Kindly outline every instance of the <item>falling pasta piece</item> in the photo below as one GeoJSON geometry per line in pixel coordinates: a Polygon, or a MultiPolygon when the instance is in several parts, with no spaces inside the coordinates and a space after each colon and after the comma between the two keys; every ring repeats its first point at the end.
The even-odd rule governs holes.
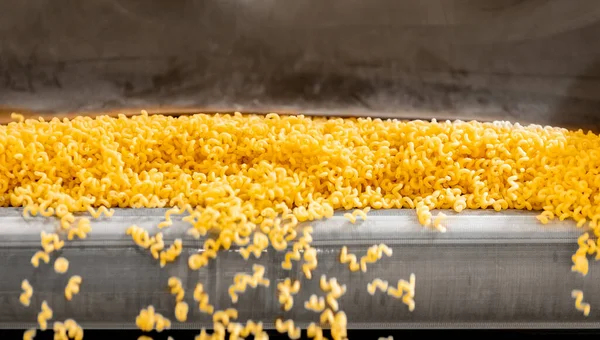
{"type": "Polygon", "coordinates": [[[442,221],[446,219],[447,217],[448,216],[441,212],[440,211],[434,220],[433,224],[435,229],[443,233],[444,233],[447,231],[446,227],[442,225],[442,221]]]}
{"type": "Polygon", "coordinates": [[[187,303],[182,301],[178,301],[175,307],[175,314],[176,318],[179,322],[183,322],[187,321],[187,317],[189,308],[187,303]]]}
{"type": "Polygon", "coordinates": [[[33,294],[33,288],[28,281],[29,280],[23,280],[21,284],[21,288],[23,291],[20,295],[19,300],[22,305],[27,307],[30,305],[30,301],[33,294]]]}
{"type": "Polygon", "coordinates": [[[80,290],[80,286],[82,282],[82,280],[81,276],[76,275],[74,276],[73,276],[69,279],[65,288],[65,297],[68,301],[72,300],[73,296],[74,295],[78,294],[80,290]]]}
{"type": "Polygon", "coordinates": [[[32,340],[35,338],[36,334],[36,329],[27,329],[23,334],[23,340],[32,340]]]}
{"type": "Polygon", "coordinates": [[[572,298],[576,299],[575,300],[575,306],[577,310],[583,312],[584,316],[588,316],[591,308],[589,303],[584,303],[583,300],[584,296],[582,291],[580,290],[573,290],[571,294],[572,298]]]}
{"type": "Polygon", "coordinates": [[[56,273],[63,274],[67,272],[69,267],[69,262],[66,258],[62,257],[60,257],[56,259],[54,265],[54,269],[56,273]]]}

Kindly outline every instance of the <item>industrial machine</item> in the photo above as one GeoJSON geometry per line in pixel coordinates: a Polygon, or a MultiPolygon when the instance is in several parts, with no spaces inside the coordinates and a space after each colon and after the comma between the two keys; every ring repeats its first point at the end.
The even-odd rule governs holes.
{"type": "MultiPolygon", "coordinates": [[[[0,3],[0,123],[9,122],[11,112],[47,117],[148,112],[170,114],[209,112],[299,113],[311,115],[438,120],[503,120],[597,131],[600,127],[598,90],[600,86],[600,3],[592,0],[493,0],[479,1],[319,0],[275,1],[230,0],[140,1],[92,0],[69,3],[26,1],[0,3]]],[[[479,210],[448,214],[448,233],[442,234],[420,227],[412,211],[385,210],[372,212],[368,220],[351,226],[338,212],[334,218],[315,224],[315,246],[320,254],[317,275],[326,273],[347,284],[349,290],[340,301],[348,316],[348,328],[600,328],[600,312],[585,317],[573,307],[572,289],[583,289],[591,306],[600,305],[600,273],[594,265],[586,277],[571,272],[571,259],[579,233],[573,222],[563,221],[541,226],[531,212],[479,210]],[[403,305],[380,296],[369,296],[364,287],[373,279],[390,271],[406,278],[411,272],[417,274],[416,310],[411,313],[403,305]],[[358,277],[336,266],[341,244],[358,252],[383,241],[394,249],[395,258],[358,277]]],[[[161,269],[122,235],[131,223],[153,229],[165,214],[163,209],[119,209],[112,219],[94,221],[91,238],[75,241],[62,251],[85,281],[77,303],[68,303],[62,296],[67,277],[54,274],[51,267],[34,269],[30,264],[31,255],[39,246],[39,230],[53,230],[56,220],[24,219],[17,208],[1,208],[0,213],[0,328],[29,328],[36,323],[37,310],[21,308],[17,297],[22,276],[33,277],[39,296],[51,304],[57,319],[74,315],[84,328],[133,328],[140,308],[152,303],[160,311],[171,311],[175,302],[161,283],[174,274],[190,286],[201,277],[215,305],[230,306],[227,288],[235,273],[251,268],[233,249],[197,273],[188,270],[185,261],[161,269]]],[[[282,314],[272,288],[247,291],[237,304],[241,320],[254,319],[272,328],[274,319],[282,314]]],[[[257,262],[265,265],[272,281],[284,277],[279,266],[284,253],[269,252],[257,262]]],[[[211,327],[211,318],[194,311],[186,324],[173,324],[173,328],[211,327]]],[[[304,328],[315,316],[308,311],[297,310],[285,315],[304,328]]],[[[165,242],[184,232],[177,220],[165,234],[165,242]]],[[[201,244],[190,238],[184,240],[184,254],[198,251],[201,244]]],[[[298,301],[309,299],[299,294],[298,301]]]]}

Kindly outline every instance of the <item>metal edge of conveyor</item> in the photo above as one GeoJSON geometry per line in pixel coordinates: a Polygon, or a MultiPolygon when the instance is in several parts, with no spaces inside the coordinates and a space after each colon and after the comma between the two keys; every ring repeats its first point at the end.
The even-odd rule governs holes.
{"type": "Polygon", "coordinates": [[[304,309],[304,303],[311,294],[324,295],[319,289],[318,278],[323,274],[336,278],[349,288],[340,301],[340,307],[348,316],[348,328],[600,328],[600,313],[593,307],[600,306],[599,274],[593,264],[587,277],[571,272],[571,255],[577,249],[576,240],[582,231],[567,221],[541,225],[535,218],[535,213],[518,211],[495,212],[490,210],[466,211],[459,214],[444,210],[448,216],[444,223],[448,230],[445,234],[419,225],[413,210],[387,210],[371,211],[367,220],[352,224],[338,213],[331,219],[314,222],[313,244],[318,250],[318,267],[311,281],[304,278],[298,263],[289,272],[280,268],[285,254],[269,249],[258,259],[243,260],[235,247],[222,253],[206,267],[192,272],[187,265],[187,256],[201,250],[201,242],[185,234],[188,225],[176,218],[172,227],[163,230],[167,246],[177,237],[183,238],[184,252],[178,260],[162,269],[146,250],[137,248],[125,234],[125,229],[134,223],[154,233],[158,231],[157,225],[163,218],[165,209],[117,209],[113,217],[92,221],[93,230],[88,239],[67,242],[66,246],[51,257],[63,256],[70,260],[69,271],[63,275],[53,272],[52,262],[33,269],[30,263],[31,256],[40,246],[40,230],[53,231],[59,223],[55,219],[22,217],[20,208],[0,208],[0,266],[4,273],[0,277],[0,328],[22,328],[34,326],[42,301],[46,300],[54,312],[54,321],[73,317],[85,328],[135,328],[135,318],[141,309],[151,304],[161,313],[173,321],[173,328],[189,329],[212,326],[211,316],[199,312],[191,292],[197,282],[202,282],[215,309],[238,308],[240,321],[249,320],[262,321],[270,328],[277,317],[294,320],[301,328],[319,319],[319,314],[304,309]],[[394,284],[400,279],[407,280],[412,272],[416,275],[416,309],[411,313],[401,301],[379,291],[372,297],[366,290],[367,283],[378,277],[394,284]],[[367,273],[351,272],[338,262],[341,245],[347,245],[350,252],[362,256],[370,245],[384,243],[392,248],[394,253],[369,266],[367,273]],[[226,291],[237,272],[251,272],[253,263],[266,265],[266,277],[272,281],[269,287],[249,288],[234,305],[226,291]],[[191,306],[187,323],[178,323],[174,317],[175,298],[166,290],[169,276],[180,277],[186,290],[186,302],[191,306]],[[288,277],[300,279],[302,288],[294,297],[294,308],[287,313],[281,310],[276,297],[276,283],[288,277]],[[571,295],[572,289],[582,289],[593,310],[588,317],[576,310],[571,295]],[[82,275],[81,292],[69,302],[64,299],[64,286],[71,275],[82,275]],[[26,277],[35,289],[30,308],[19,304],[20,284],[26,277]]]}

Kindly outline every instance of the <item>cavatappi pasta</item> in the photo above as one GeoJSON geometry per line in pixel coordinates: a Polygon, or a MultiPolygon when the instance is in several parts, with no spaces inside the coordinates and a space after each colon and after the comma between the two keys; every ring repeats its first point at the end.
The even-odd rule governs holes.
{"type": "Polygon", "coordinates": [[[23,280],[21,284],[21,289],[24,291],[20,294],[19,299],[20,302],[23,306],[27,307],[29,306],[31,301],[31,297],[33,296],[33,288],[29,282],[27,281],[29,280],[23,280]]]}
{"type": "Polygon", "coordinates": [[[76,275],[74,276],[73,276],[69,279],[65,288],[65,297],[68,301],[72,300],[73,296],[74,295],[78,294],[80,290],[80,286],[82,282],[82,277],[77,275],[76,275]]]}
{"type": "Polygon", "coordinates": [[[414,311],[415,307],[415,303],[414,299],[415,293],[416,278],[415,273],[411,274],[408,282],[404,280],[399,280],[396,287],[390,286],[387,290],[387,294],[398,299],[401,299],[404,304],[408,306],[409,311],[414,311]]]}
{"type": "MultiPolygon", "coordinates": [[[[475,122],[400,121],[363,118],[311,118],[302,116],[256,115],[197,115],[170,117],[143,113],[133,117],[78,117],[74,119],[28,119],[18,114],[12,115],[16,122],[0,126],[0,207],[23,207],[24,216],[57,216],[68,240],[85,237],[91,230],[89,220],[76,218],[76,213],[87,212],[92,218],[111,217],[115,208],[169,207],[164,220],[158,227],[167,228],[172,222],[172,214],[189,214],[181,219],[190,224],[193,236],[215,235],[204,240],[204,251],[188,257],[189,269],[198,270],[216,258],[219,250],[229,250],[234,243],[244,258],[260,257],[269,245],[279,251],[286,251],[292,243],[291,255],[281,264],[288,268],[301,257],[303,274],[310,279],[318,263],[316,249],[296,237],[298,223],[331,217],[336,209],[354,210],[348,219],[365,218],[368,209],[405,208],[415,209],[420,223],[443,230],[441,214],[433,218],[434,209],[493,209],[497,211],[508,209],[537,210],[540,223],[547,223],[555,219],[574,219],[581,228],[587,224],[591,229],[573,256],[573,270],[585,275],[589,272],[588,256],[598,253],[600,210],[600,181],[595,170],[600,168],[600,138],[595,134],[534,125],[526,126],[504,122],[481,123],[475,122]]],[[[181,241],[176,241],[169,247],[142,228],[132,226],[127,232],[136,244],[149,251],[163,266],[177,259],[181,252],[181,241]]],[[[63,247],[64,243],[56,234],[41,234],[42,248],[30,261],[37,268],[40,260],[48,263],[50,253],[63,247]]],[[[400,294],[410,308],[415,290],[389,287],[387,292],[393,296],[400,294]]],[[[382,256],[373,250],[359,261],[361,271],[382,256]]]]}
{"type": "Polygon", "coordinates": [[[285,280],[277,284],[278,300],[282,307],[284,311],[289,311],[293,307],[294,301],[293,296],[299,292],[300,288],[300,281],[296,280],[292,281],[290,278],[286,278],[285,280]]]}
{"type": "Polygon", "coordinates": [[[41,307],[41,311],[39,312],[37,317],[38,323],[40,330],[45,331],[47,328],[47,323],[53,316],[53,312],[51,308],[48,305],[46,301],[43,301],[41,307]]]}
{"type": "Polygon", "coordinates": [[[576,299],[575,300],[575,306],[577,310],[583,312],[584,316],[588,316],[591,308],[589,303],[584,303],[583,300],[584,296],[582,291],[580,290],[573,290],[571,294],[572,298],[576,299]]]}
{"type": "Polygon", "coordinates": [[[363,221],[367,219],[367,214],[370,210],[372,208],[368,207],[363,208],[365,209],[356,209],[351,213],[345,213],[344,216],[347,219],[353,224],[357,221],[357,217],[361,217],[363,221]]]}
{"type": "Polygon", "coordinates": [[[67,272],[69,267],[69,262],[66,258],[62,257],[58,257],[55,261],[54,265],[54,269],[56,273],[63,274],[67,272]]]}
{"type": "Polygon", "coordinates": [[[36,329],[27,329],[23,334],[23,340],[33,340],[35,337],[37,332],[36,329]]]}

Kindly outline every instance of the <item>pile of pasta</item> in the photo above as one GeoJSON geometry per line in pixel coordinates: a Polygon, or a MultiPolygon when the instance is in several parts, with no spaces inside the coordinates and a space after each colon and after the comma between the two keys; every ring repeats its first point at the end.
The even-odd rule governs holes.
{"type": "MultiPolygon", "coordinates": [[[[577,253],[573,255],[573,270],[585,275],[588,270],[588,257],[597,253],[600,212],[600,138],[594,133],[534,125],[526,126],[504,122],[468,122],[406,121],[363,118],[328,118],[297,116],[225,114],[200,114],[175,117],[148,114],[144,110],[140,115],[131,117],[78,117],[74,119],[23,119],[0,127],[0,207],[24,207],[24,215],[56,216],[60,221],[58,235],[63,239],[84,238],[92,232],[88,219],[74,214],[87,211],[95,218],[112,215],[114,208],[170,208],[159,228],[169,228],[172,215],[185,214],[183,220],[191,225],[187,233],[197,238],[204,237],[204,251],[187,257],[190,270],[199,270],[217,257],[219,251],[237,246],[245,259],[258,258],[268,247],[289,252],[282,267],[288,271],[294,261],[304,260],[303,273],[310,280],[318,262],[316,249],[312,247],[312,230],[305,223],[333,216],[335,210],[355,210],[346,216],[354,223],[371,209],[414,208],[421,224],[444,232],[443,215],[433,216],[433,209],[493,209],[497,211],[508,209],[537,210],[541,224],[556,219],[574,219],[579,227],[589,227],[577,253]]],[[[182,246],[180,238],[172,245],[163,244],[162,233],[152,235],[135,225],[127,231],[135,244],[150,251],[162,267],[179,259],[182,246]]],[[[366,271],[367,265],[392,254],[384,245],[376,245],[359,261],[345,249],[343,262],[353,271],[366,271]]],[[[337,310],[337,304],[325,310],[338,313],[325,317],[341,339],[345,336],[345,315],[337,310]]],[[[403,299],[414,310],[414,288],[404,281],[390,294],[403,299]]],[[[33,259],[31,263],[48,262],[48,254],[62,243],[55,236],[33,259]]],[[[295,336],[297,332],[292,323],[279,321],[280,328],[295,336]]],[[[211,307],[205,292],[199,290],[195,296],[206,308],[211,307]]],[[[153,314],[146,311],[142,323],[146,329],[152,329],[153,314]]],[[[319,310],[320,300],[316,298],[306,306],[319,310]]],[[[283,294],[282,304],[291,306],[290,294],[283,294]]],[[[184,320],[188,310],[181,304],[179,320],[184,320]]],[[[320,337],[320,328],[313,324],[310,333],[320,337]]]]}

